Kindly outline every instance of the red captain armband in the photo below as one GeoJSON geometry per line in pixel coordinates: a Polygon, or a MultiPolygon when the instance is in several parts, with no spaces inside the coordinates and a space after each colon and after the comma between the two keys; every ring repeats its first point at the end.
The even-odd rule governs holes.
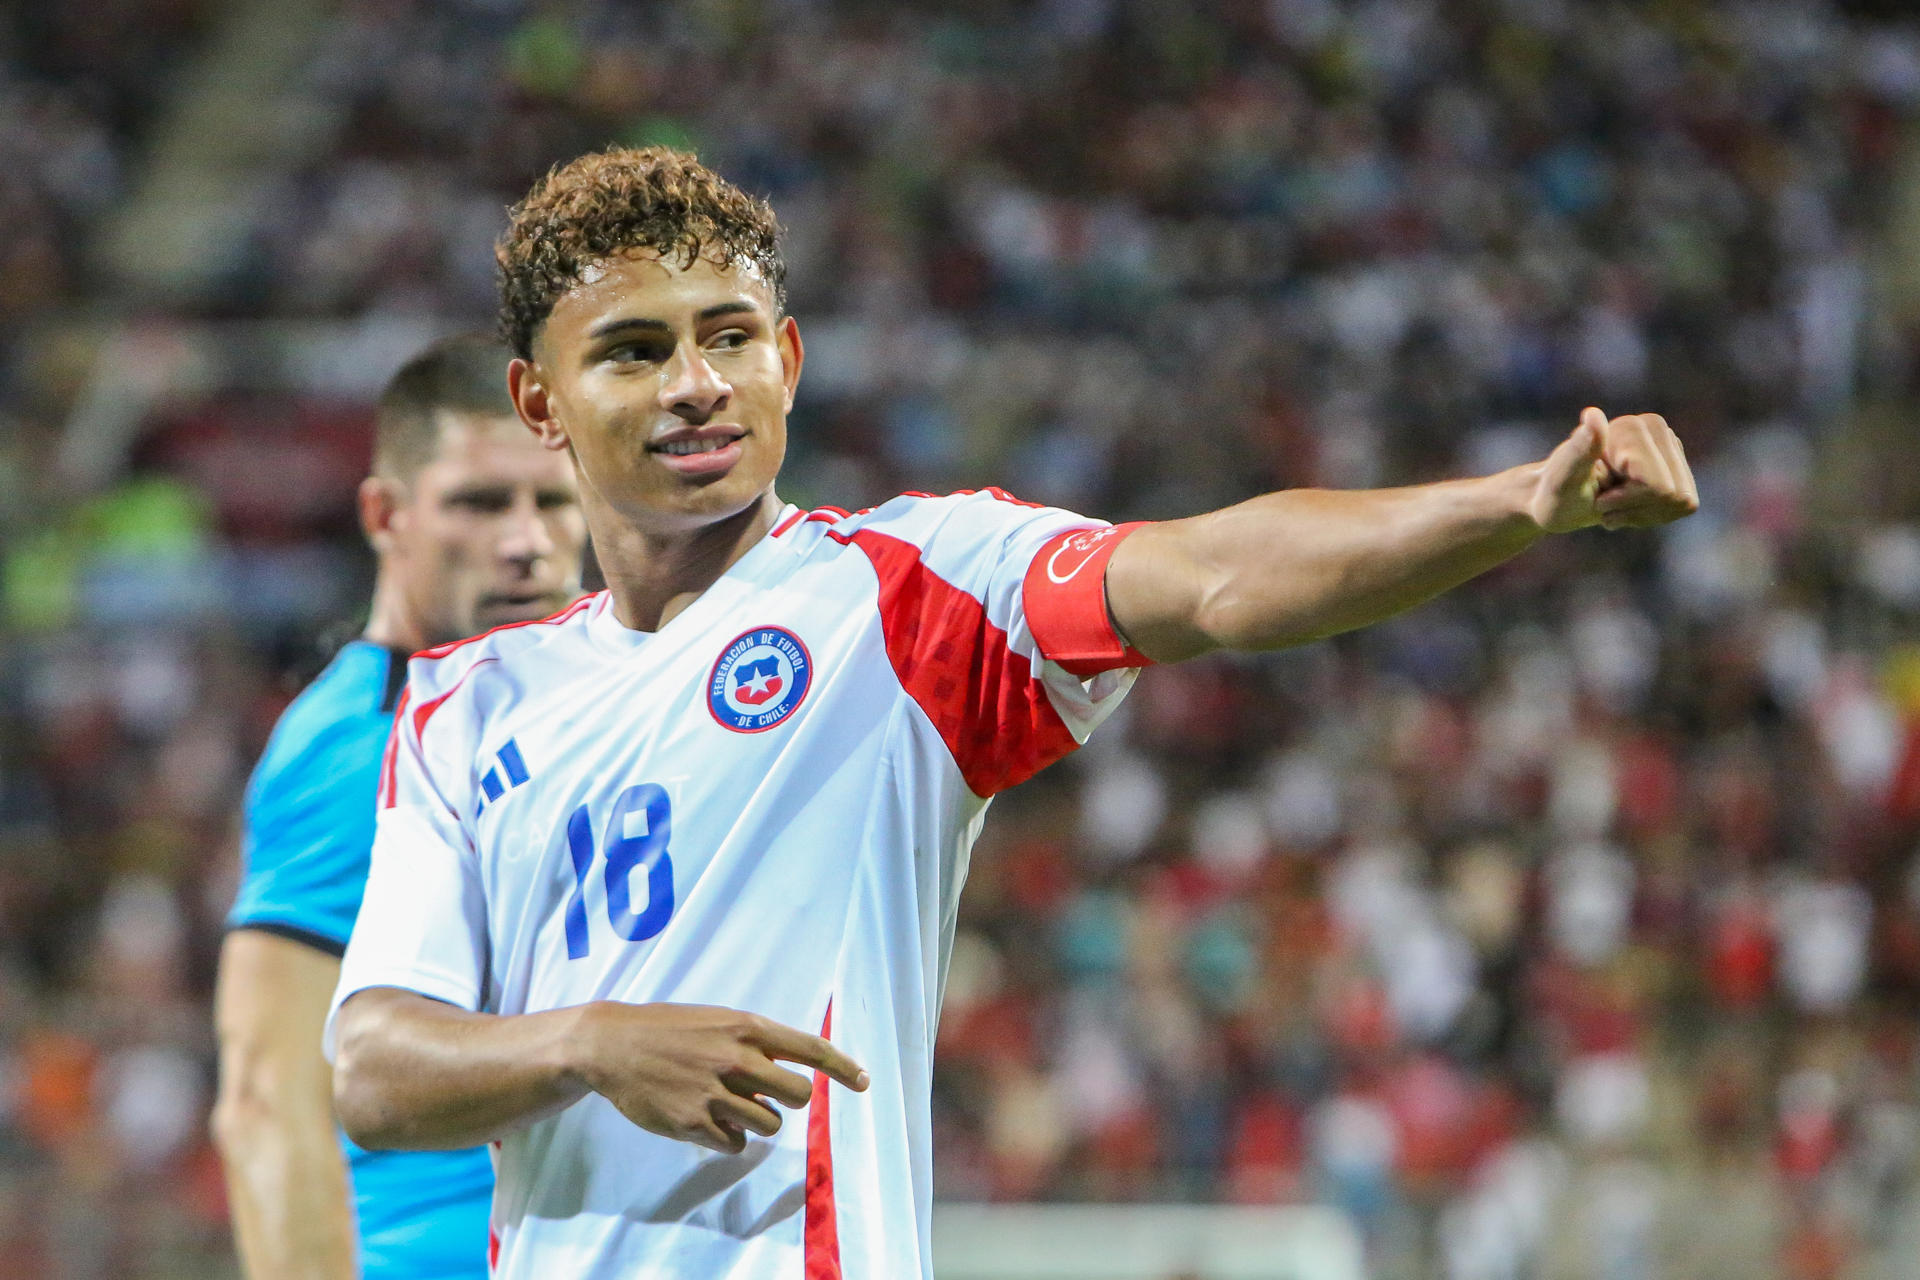
{"type": "Polygon", "coordinates": [[[1148,666],[1151,660],[1123,642],[1111,619],[1106,601],[1105,574],[1109,559],[1122,541],[1145,522],[1067,531],[1043,544],[1028,568],[1022,588],[1026,619],[1043,656],[1077,677],[1087,678],[1113,669],[1148,666]]]}

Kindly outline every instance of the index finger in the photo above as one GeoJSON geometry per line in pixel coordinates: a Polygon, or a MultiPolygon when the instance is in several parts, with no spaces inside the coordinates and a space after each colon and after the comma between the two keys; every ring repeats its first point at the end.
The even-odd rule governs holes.
{"type": "Polygon", "coordinates": [[[868,1074],[828,1040],[767,1020],[758,1028],[755,1036],[760,1048],[773,1058],[797,1063],[814,1068],[854,1091],[864,1091],[871,1082],[868,1074]]]}

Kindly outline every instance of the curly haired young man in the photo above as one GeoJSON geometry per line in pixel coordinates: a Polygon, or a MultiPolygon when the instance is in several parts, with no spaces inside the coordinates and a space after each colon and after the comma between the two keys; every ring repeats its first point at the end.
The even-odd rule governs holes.
{"type": "Polygon", "coordinates": [[[608,589],[551,618],[417,657],[389,751],[370,884],[335,998],[336,1102],[349,1134],[366,1146],[500,1145],[493,1222],[500,1277],[896,1278],[930,1274],[930,1077],[934,1029],[967,855],[990,799],[1084,742],[1148,662],[1301,643],[1393,615],[1494,566],[1551,532],[1664,523],[1695,510],[1697,498],[1679,442],[1657,415],[1608,418],[1591,408],[1548,458],[1492,476],[1391,490],[1281,492],[1187,520],[1119,527],[990,491],[900,497],[867,511],[795,510],[775,494],[804,347],[784,304],[777,224],[770,210],[679,151],[647,149],[588,155],[553,171],[516,210],[499,252],[512,391],[522,419],[548,448],[570,452],[608,589]],[[806,1110],[804,1125],[783,1126],[781,1107],[806,1110]]]}

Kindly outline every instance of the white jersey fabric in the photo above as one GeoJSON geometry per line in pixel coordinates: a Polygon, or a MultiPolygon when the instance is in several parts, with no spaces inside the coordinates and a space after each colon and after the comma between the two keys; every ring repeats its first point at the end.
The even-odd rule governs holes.
{"type": "Polygon", "coordinates": [[[687,609],[654,634],[625,629],[603,592],[551,617],[416,656],[386,762],[370,878],[334,1002],[374,985],[407,988],[466,1009],[511,1015],[599,1001],[714,1003],[827,1034],[872,1075],[859,1095],[819,1078],[808,1112],[731,1157],[643,1132],[596,1094],[502,1141],[492,1220],[497,1275],[513,1279],[687,1277],[709,1280],[887,1280],[930,1275],[931,1058],[959,891],[989,798],[1071,751],[1117,706],[1143,660],[1114,635],[1103,600],[1106,560],[1128,531],[988,491],[939,497],[909,494],[866,512],[785,510],[771,531],[687,609]]]}

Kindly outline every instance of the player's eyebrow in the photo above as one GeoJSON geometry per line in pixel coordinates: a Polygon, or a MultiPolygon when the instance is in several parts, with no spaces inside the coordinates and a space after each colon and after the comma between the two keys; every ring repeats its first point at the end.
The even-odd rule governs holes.
{"type": "MultiPolygon", "coordinates": [[[[621,317],[604,322],[589,331],[589,338],[596,340],[617,334],[633,332],[664,333],[671,331],[671,326],[665,321],[653,318],[621,317]]],[[[698,323],[724,316],[754,313],[760,309],[750,302],[735,300],[715,304],[701,310],[695,317],[698,323]]]]}

